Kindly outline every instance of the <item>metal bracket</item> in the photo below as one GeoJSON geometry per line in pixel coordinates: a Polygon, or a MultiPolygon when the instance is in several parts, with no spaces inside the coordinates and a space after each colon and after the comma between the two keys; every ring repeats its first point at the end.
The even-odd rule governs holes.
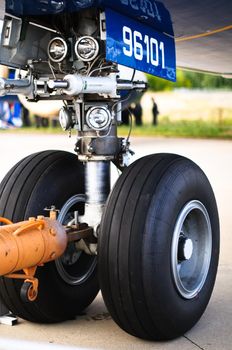
{"type": "Polygon", "coordinates": [[[4,277],[15,279],[20,279],[24,280],[24,282],[22,286],[20,295],[21,295],[22,300],[29,302],[31,302],[35,301],[38,295],[38,289],[39,283],[38,279],[34,277],[34,276],[36,272],[37,266],[32,267],[23,269],[24,274],[22,274],[16,273],[7,275],[4,277]]]}
{"type": "Polygon", "coordinates": [[[0,324],[8,325],[13,326],[17,324],[18,322],[18,321],[17,317],[10,313],[9,311],[1,301],[0,299],[0,324]]]}
{"type": "Polygon", "coordinates": [[[18,321],[17,317],[10,313],[8,313],[2,316],[0,316],[0,324],[13,326],[17,324],[18,322],[18,321]]]}

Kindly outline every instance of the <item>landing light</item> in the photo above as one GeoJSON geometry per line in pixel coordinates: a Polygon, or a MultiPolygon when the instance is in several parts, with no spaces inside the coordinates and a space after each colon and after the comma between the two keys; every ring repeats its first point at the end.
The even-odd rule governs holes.
{"type": "Polygon", "coordinates": [[[59,115],[59,121],[62,128],[62,129],[66,131],[67,130],[71,128],[72,126],[72,116],[70,112],[69,112],[67,108],[64,107],[60,110],[59,115]]]}
{"type": "Polygon", "coordinates": [[[97,40],[92,37],[88,36],[84,36],[80,38],[79,38],[76,43],[75,46],[75,51],[76,55],[80,60],[85,61],[91,61],[96,58],[99,52],[99,45],[97,41],[97,40]]]}
{"type": "Polygon", "coordinates": [[[49,42],[48,49],[48,55],[52,62],[59,63],[62,62],[66,57],[68,52],[68,48],[67,44],[63,38],[59,37],[55,37],[49,42]]]}

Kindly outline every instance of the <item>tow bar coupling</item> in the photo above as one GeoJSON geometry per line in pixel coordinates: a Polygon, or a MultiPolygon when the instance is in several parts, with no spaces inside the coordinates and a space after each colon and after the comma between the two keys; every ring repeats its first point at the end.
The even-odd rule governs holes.
{"type": "Polygon", "coordinates": [[[7,224],[0,227],[0,276],[4,276],[8,278],[19,279],[23,279],[24,281],[21,290],[21,296],[24,301],[33,301],[37,298],[39,281],[34,277],[36,272],[37,267],[54,260],[60,257],[64,252],[67,246],[68,240],[65,228],[58,221],[40,216],[36,218],[30,218],[29,220],[13,224],[8,220],[0,217],[0,222],[7,224]]]}

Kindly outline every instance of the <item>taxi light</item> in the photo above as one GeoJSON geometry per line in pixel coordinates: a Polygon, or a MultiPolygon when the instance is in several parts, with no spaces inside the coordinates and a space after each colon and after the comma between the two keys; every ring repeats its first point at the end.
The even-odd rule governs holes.
{"type": "Polygon", "coordinates": [[[76,43],[75,46],[75,53],[79,60],[85,61],[87,61],[85,62],[94,60],[97,56],[99,52],[99,45],[97,41],[97,40],[92,37],[88,36],[84,36],[80,38],[79,38],[76,43]]]}
{"type": "Polygon", "coordinates": [[[55,37],[49,42],[48,49],[48,55],[51,61],[58,63],[62,62],[66,57],[68,52],[68,48],[67,44],[63,38],[59,37],[55,37]]]}

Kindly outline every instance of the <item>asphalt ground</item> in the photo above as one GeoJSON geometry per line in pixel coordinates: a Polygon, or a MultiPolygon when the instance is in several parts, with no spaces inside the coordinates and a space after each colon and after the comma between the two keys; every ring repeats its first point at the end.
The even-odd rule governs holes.
{"type": "MultiPolygon", "coordinates": [[[[132,349],[177,350],[212,349],[217,350],[232,349],[232,258],[231,254],[232,248],[232,222],[231,218],[232,178],[232,143],[228,141],[154,138],[137,138],[132,140],[132,148],[136,153],[136,158],[150,153],[169,152],[187,156],[200,165],[208,176],[216,195],[221,223],[221,249],[219,269],[215,289],[207,310],[196,326],[186,334],[175,341],[165,342],[148,342],[132,337],[121,330],[112,320],[105,307],[100,294],[82,317],[77,318],[76,320],[54,325],[32,324],[20,319],[18,325],[13,327],[0,325],[0,350],[6,349],[7,338],[16,341],[23,340],[35,342],[28,345],[33,349],[38,342],[42,342],[42,349],[52,343],[55,349],[60,345],[88,348],[107,349],[132,349]]],[[[31,153],[47,149],[60,149],[72,151],[75,143],[75,137],[70,139],[65,135],[29,135],[0,133],[0,180],[15,163],[23,157],[31,153]]],[[[9,349],[17,348],[9,341],[9,349]]],[[[20,343],[17,347],[26,348],[24,344],[20,343]]],[[[116,173],[112,176],[116,178],[116,173]]]]}

